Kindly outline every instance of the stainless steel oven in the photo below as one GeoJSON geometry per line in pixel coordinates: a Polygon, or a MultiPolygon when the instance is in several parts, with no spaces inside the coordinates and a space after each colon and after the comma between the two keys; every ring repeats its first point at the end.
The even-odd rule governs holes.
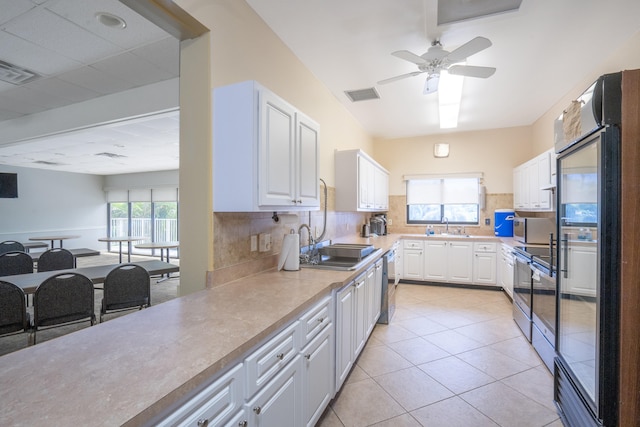
{"type": "Polygon", "coordinates": [[[532,280],[532,336],[531,341],[533,346],[549,370],[553,373],[553,365],[555,354],[555,335],[556,313],[556,281],[552,266],[545,263],[538,259],[534,256],[530,265],[532,280]]]}
{"type": "Polygon", "coordinates": [[[522,331],[527,340],[531,343],[532,313],[532,288],[531,261],[530,257],[517,250],[514,253],[513,315],[513,319],[522,331]]]}

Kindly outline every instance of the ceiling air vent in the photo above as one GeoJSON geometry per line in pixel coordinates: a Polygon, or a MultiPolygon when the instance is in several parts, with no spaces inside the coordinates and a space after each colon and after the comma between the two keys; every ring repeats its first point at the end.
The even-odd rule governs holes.
{"type": "Polygon", "coordinates": [[[104,152],[95,154],[97,156],[102,156],[112,158],[125,158],[128,156],[112,153],[107,152],[104,152]]]}
{"type": "Polygon", "coordinates": [[[40,77],[37,73],[0,60],[0,80],[11,84],[18,85],[26,83],[36,79],[40,77]]]}
{"type": "Polygon", "coordinates": [[[374,99],[379,99],[380,97],[375,88],[367,88],[365,89],[356,90],[350,91],[345,91],[345,93],[353,103],[354,102],[369,100],[374,99]]]}

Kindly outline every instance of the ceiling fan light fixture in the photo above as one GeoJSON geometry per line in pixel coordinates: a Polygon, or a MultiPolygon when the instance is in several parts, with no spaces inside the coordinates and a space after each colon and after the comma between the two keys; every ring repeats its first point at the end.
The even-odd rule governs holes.
{"type": "Polygon", "coordinates": [[[459,112],[461,102],[462,88],[464,81],[464,76],[452,75],[445,71],[441,71],[438,92],[439,113],[440,129],[457,128],[459,112]]]}

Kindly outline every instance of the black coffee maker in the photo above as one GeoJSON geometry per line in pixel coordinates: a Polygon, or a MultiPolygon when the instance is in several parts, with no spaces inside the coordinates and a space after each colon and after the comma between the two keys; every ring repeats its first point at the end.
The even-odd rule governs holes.
{"type": "Polygon", "coordinates": [[[387,234],[387,228],[386,224],[387,224],[386,214],[377,214],[370,218],[370,233],[375,234],[381,236],[387,234]]]}

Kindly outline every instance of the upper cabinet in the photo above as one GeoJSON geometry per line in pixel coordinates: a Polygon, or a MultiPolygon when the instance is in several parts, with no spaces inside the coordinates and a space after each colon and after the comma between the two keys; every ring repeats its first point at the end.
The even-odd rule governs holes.
{"type": "Polygon", "coordinates": [[[318,210],[320,205],[319,182],[319,125],[303,113],[255,81],[248,81],[214,89],[213,135],[213,211],[242,212],[284,210],[318,210]]]}
{"type": "Polygon", "coordinates": [[[523,164],[518,166],[513,170],[514,200],[514,208],[517,210],[534,211],[550,211],[554,210],[553,198],[555,186],[554,150],[551,149],[530,160],[523,164]]]}
{"type": "Polygon", "coordinates": [[[389,196],[388,192],[389,184],[389,174],[382,166],[361,150],[335,151],[336,211],[387,211],[389,196]]]}

